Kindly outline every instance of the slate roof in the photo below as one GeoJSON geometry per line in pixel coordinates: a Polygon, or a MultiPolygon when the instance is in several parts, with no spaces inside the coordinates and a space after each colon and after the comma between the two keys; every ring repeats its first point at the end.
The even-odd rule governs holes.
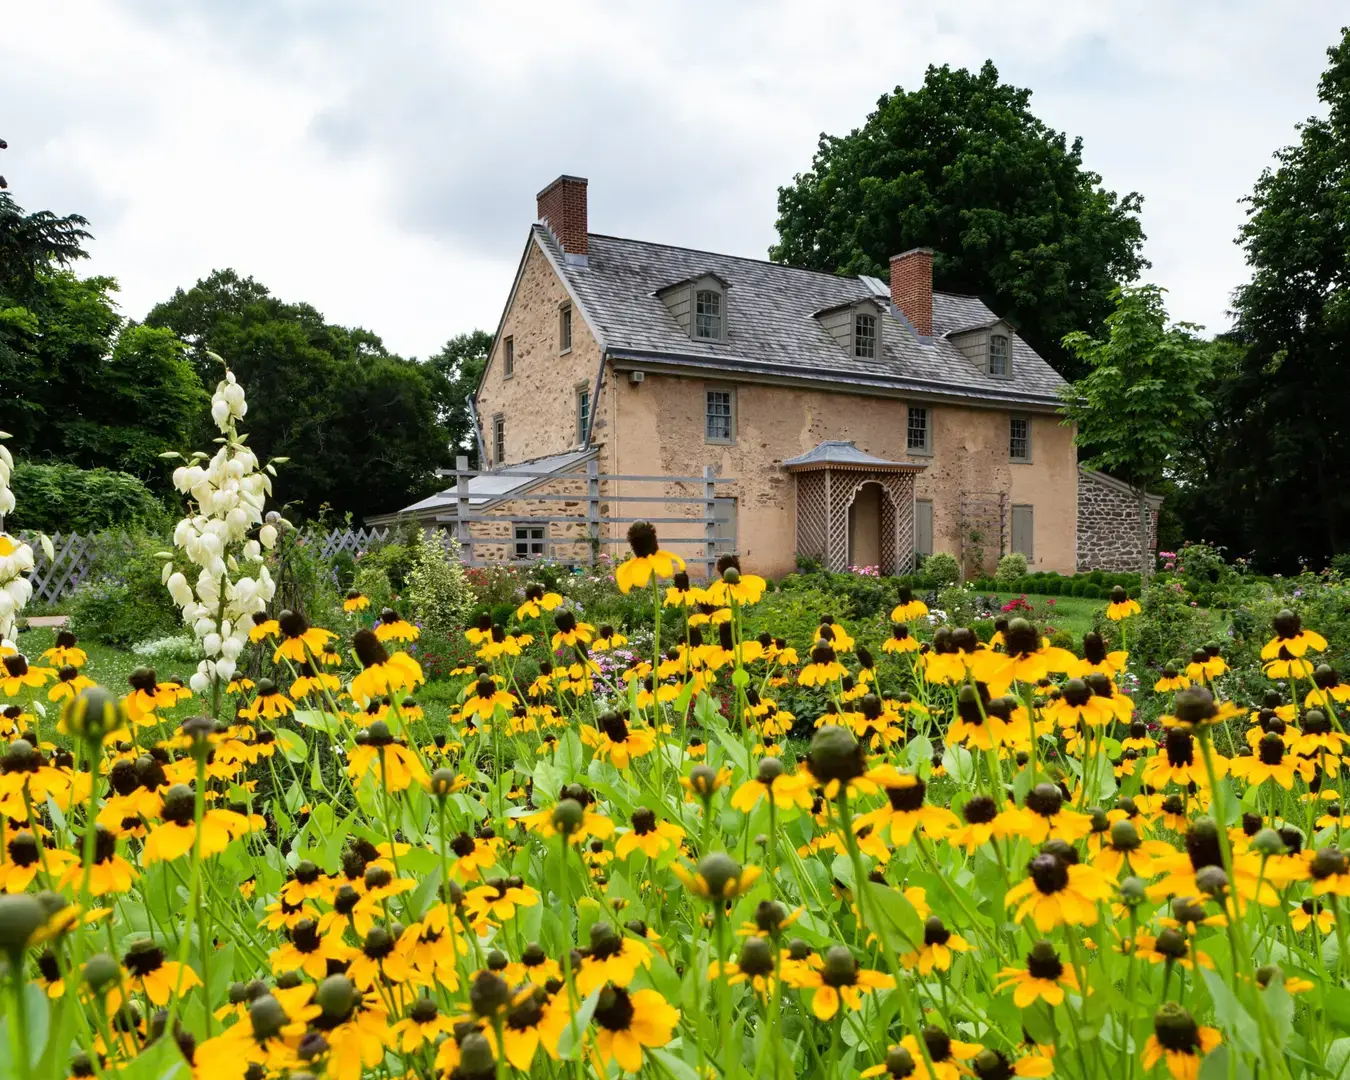
{"type": "MultiPolygon", "coordinates": [[[[526,489],[547,481],[548,477],[532,475],[539,473],[564,473],[577,464],[595,455],[595,449],[581,449],[510,465],[504,469],[481,473],[468,479],[469,503],[471,509],[476,511],[514,494],[524,494],[526,489]],[[526,476],[512,475],[513,469],[528,472],[526,476]]],[[[380,524],[405,515],[434,520],[455,515],[458,507],[458,490],[453,486],[403,508],[395,513],[367,518],[367,523],[380,524]]]]}
{"type": "Polygon", "coordinates": [[[922,464],[889,461],[858,449],[852,440],[826,440],[802,455],[784,461],[783,465],[790,470],[801,471],[813,469],[837,467],[883,471],[920,471],[927,466],[922,464]]]}
{"type": "Polygon", "coordinates": [[[854,358],[839,346],[814,316],[816,312],[876,296],[881,283],[873,278],[844,277],[756,260],[589,233],[589,253],[585,260],[564,256],[549,230],[536,224],[535,234],[605,349],[617,359],[766,376],[797,378],[855,388],[1039,405],[1058,405],[1056,390],[1064,381],[1020,336],[1013,335],[1012,379],[994,378],[982,372],[942,335],[993,324],[998,318],[979,298],[935,292],[933,339],[919,340],[899,313],[889,305],[882,337],[882,356],[874,360],[854,358]],[[672,284],[707,273],[727,281],[727,342],[697,341],[683,332],[657,293],[672,284]]]}

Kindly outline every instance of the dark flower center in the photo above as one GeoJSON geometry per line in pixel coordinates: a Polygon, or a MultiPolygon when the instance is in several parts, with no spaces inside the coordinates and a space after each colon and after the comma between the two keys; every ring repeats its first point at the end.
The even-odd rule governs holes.
{"type": "Polygon", "coordinates": [[[25,831],[17,834],[9,841],[8,850],[12,861],[15,865],[24,867],[33,865],[39,861],[39,849],[37,841],[33,833],[25,831]]]}
{"type": "Polygon", "coordinates": [[[987,824],[993,821],[997,815],[997,807],[992,798],[984,795],[977,795],[968,801],[962,810],[965,821],[969,824],[987,824]]]}
{"type": "Polygon", "coordinates": [[[912,784],[899,787],[887,787],[885,791],[892,809],[898,812],[913,812],[918,810],[923,806],[926,792],[926,784],[915,775],[912,784]]]}
{"type": "Polygon", "coordinates": [[[622,988],[610,986],[602,990],[593,1014],[593,1019],[602,1027],[613,1032],[621,1032],[630,1030],[635,1011],[628,993],[622,988]]]}
{"type": "Polygon", "coordinates": [[[656,830],[656,820],[654,812],[647,808],[639,808],[632,813],[631,821],[634,832],[638,835],[646,835],[656,830]]]}
{"type": "Polygon", "coordinates": [[[1187,731],[1180,728],[1168,728],[1165,743],[1165,749],[1169,765],[1176,768],[1194,765],[1194,745],[1192,735],[1187,731]]]}
{"type": "Polygon", "coordinates": [[[159,969],[164,964],[164,955],[163,951],[149,942],[139,942],[131,947],[130,951],[124,956],[124,964],[133,977],[143,977],[159,969]]]}
{"type": "Polygon", "coordinates": [[[1068,866],[1055,854],[1043,853],[1032,858],[1027,866],[1038,892],[1049,895],[1066,889],[1069,883],[1068,866]]]}

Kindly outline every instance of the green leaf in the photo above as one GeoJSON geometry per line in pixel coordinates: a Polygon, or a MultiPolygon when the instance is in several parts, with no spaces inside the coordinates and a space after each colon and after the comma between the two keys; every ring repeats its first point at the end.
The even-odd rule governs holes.
{"type": "Polygon", "coordinates": [[[1260,1040],[1256,1023],[1233,993],[1223,976],[1206,968],[1200,967],[1200,971],[1213,1001],[1216,1019],[1237,1048],[1247,1054],[1259,1053],[1260,1040]]]}
{"type": "Polygon", "coordinates": [[[340,734],[339,722],[336,717],[322,710],[310,710],[296,710],[293,715],[294,719],[303,726],[323,731],[331,735],[336,736],[340,734]]]}
{"type": "Polygon", "coordinates": [[[580,1049],[584,1032],[591,1019],[601,991],[597,989],[581,1002],[575,1015],[563,1029],[558,1045],[558,1055],[565,1060],[571,1060],[580,1049]]]}
{"type": "Polygon", "coordinates": [[[882,936],[893,942],[892,947],[898,950],[909,951],[917,947],[924,939],[923,923],[913,905],[901,891],[880,883],[868,881],[865,885],[869,912],[876,913],[882,924],[878,929],[882,936]]]}
{"type": "Polygon", "coordinates": [[[285,756],[294,763],[305,763],[308,759],[308,748],[303,737],[296,731],[286,728],[277,728],[277,739],[282,745],[285,756]]]}

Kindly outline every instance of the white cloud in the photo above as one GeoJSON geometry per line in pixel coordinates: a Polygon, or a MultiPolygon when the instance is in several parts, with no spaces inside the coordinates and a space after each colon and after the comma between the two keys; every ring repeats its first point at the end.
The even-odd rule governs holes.
{"type": "Polygon", "coordinates": [[[401,353],[427,355],[452,333],[496,322],[540,187],[561,171],[589,175],[593,230],[761,256],[774,238],[776,188],[809,164],[817,135],[858,126],[885,90],[917,86],[928,63],[975,66],[992,57],[1005,79],[1034,90],[1032,109],[1055,128],[1084,137],[1086,160],[1115,191],[1141,190],[1151,278],[1170,288],[1173,315],[1222,329],[1228,294],[1246,275],[1234,237],[1243,216],[1237,202],[1299,121],[1316,108],[1315,85],[1343,14],[1323,0],[1273,20],[1267,4],[926,2],[861,7],[814,3],[512,4],[249,2],[187,5],[174,0],[55,0],[11,12],[0,94],[20,107],[5,120],[10,149],[0,162],[21,205],[90,216],[96,238],[89,270],[119,277],[125,313],[133,316],[219,266],[254,275],[283,298],[310,301],[336,322],[368,326],[401,353]]]}

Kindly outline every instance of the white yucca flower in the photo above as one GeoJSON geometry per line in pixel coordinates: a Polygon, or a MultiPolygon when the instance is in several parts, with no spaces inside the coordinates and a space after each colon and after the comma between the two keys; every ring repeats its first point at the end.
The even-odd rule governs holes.
{"type": "Polygon", "coordinates": [[[200,452],[174,470],[172,483],[190,502],[190,512],[174,527],[173,544],[197,569],[195,576],[175,570],[167,553],[162,580],[202,649],[203,657],[190,681],[194,691],[202,694],[233,677],[255,615],[264,611],[275,594],[275,584],[262,560],[264,552],[277,543],[279,515],[265,513],[265,500],[271,493],[272,462],[262,467],[236,426],[248,411],[244,391],[228,369],[212,396],[211,415],[223,437],[213,457],[200,452]]]}
{"type": "MultiPolygon", "coordinates": [[[[16,651],[13,643],[18,615],[31,597],[32,587],[28,575],[34,568],[35,561],[32,548],[0,528],[0,646],[5,652],[16,651]]],[[[13,512],[16,502],[9,486],[14,460],[6,446],[0,441],[0,519],[13,512]]],[[[0,432],[0,440],[9,439],[8,433],[0,432]]]]}

